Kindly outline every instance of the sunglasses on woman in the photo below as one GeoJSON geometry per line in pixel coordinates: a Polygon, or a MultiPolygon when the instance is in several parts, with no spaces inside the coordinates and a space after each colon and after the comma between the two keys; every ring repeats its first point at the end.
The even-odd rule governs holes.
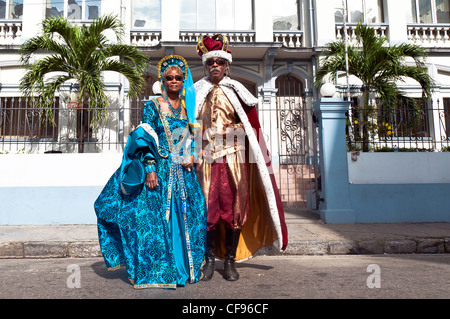
{"type": "Polygon", "coordinates": [[[175,76],[169,75],[165,77],[165,80],[168,81],[173,81],[175,79],[177,81],[183,81],[183,77],[178,75],[175,76]]]}
{"type": "Polygon", "coordinates": [[[223,59],[211,59],[207,60],[206,64],[209,66],[211,66],[215,64],[215,63],[219,66],[224,66],[226,63],[227,62],[223,59]]]}

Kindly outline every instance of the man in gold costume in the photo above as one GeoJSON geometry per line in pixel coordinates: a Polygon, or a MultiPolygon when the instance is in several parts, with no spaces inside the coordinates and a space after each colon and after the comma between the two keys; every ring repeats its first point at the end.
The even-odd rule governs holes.
{"type": "Polygon", "coordinates": [[[249,258],[261,247],[273,245],[283,251],[287,245],[287,233],[283,208],[272,170],[269,156],[264,140],[261,136],[259,122],[256,111],[258,100],[240,83],[229,78],[226,74],[232,61],[231,52],[228,48],[228,39],[222,35],[216,35],[212,37],[204,36],[199,39],[197,50],[207,71],[208,75],[195,84],[196,96],[196,117],[201,127],[201,148],[196,165],[197,175],[205,196],[207,207],[207,243],[204,270],[204,280],[209,280],[213,276],[215,267],[215,256],[224,258],[224,279],[231,281],[239,280],[239,275],[235,268],[235,261],[249,258]]]}

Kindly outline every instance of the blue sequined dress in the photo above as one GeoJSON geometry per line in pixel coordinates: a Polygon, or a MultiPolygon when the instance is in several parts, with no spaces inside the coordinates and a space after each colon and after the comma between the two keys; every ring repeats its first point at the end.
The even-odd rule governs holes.
{"type": "Polygon", "coordinates": [[[170,113],[161,111],[157,99],[146,103],[142,119],[143,124],[131,133],[124,151],[124,156],[121,167],[112,175],[94,205],[98,220],[98,230],[100,246],[107,268],[113,270],[125,265],[128,276],[135,288],[174,288],[198,281],[202,277],[201,268],[204,258],[206,237],[206,209],[205,200],[194,170],[187,171],[178,163],[181,157],[176,154],[183,154],[184,143],[191,148],[184,138],[189,135],[188,121],[186,117],[176,118],[170,113]],[[145,174],[153,169],[157,171],[159,187],[152,191],[145,186],[145,174]],[[150,126],[152,135],[145,128],[150,126]]]}

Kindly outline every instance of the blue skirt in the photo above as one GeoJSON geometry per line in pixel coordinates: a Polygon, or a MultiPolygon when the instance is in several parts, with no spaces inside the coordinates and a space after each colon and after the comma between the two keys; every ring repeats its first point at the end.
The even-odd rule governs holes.
{"type": "Polygon", "coordinates": [[[201,279],[202,273],[200,269],[203,263],[206,243],[206,207],[204,197],[194,170],[186,171],[178,164],[171,164],[168,158],[158,162],[157,171],[159,185],[157,189],[149,190],[144,184],[132,194],[126,195],[121,191],[120,174],[120,169],[116,171],[107,183],[94,205],[98,220],[98,229],[100,246],[107,268],[113,270],[125,265],[129,279],[136,288],[174,288],[190,283],[194,283],[201,279]]]}

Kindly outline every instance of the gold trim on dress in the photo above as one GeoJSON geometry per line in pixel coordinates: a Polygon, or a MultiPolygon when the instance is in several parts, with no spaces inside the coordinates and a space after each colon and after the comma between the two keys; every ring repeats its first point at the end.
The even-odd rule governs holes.
{"type": "Polygon", "coordinates": [[[114,271],[120,269],[127,266],[126,265],[125,263],[124,263],[122,263],[118,265],[113,267],[107,267],[107,271],[114,271]]]}
{"type": "Polygon", "coordinates": [[[176,289],[177,285],[175,284],[148,284],[134,285],[133,283],[133,288],[136,289],[154,288],[163,288],[168,289],[166,288],[172,289],[176,289]]]}
{"type": "MultiPolygon", "coordinates": [[[[168,116],[174,118],[178,118],[174,116],[172,112],[165,111],[161,111],[159,112],[164,113],[165,116],[168,116]]],[[[188,119],[187,115],[183,114],[180,114],[180,117],[178,119],[184,120],[188,120],[188,119]]]]}
{"type": "MultiPolygon", "coordinates": [[[[181,200],[184,205],[182,204],[184,207],[183,216],[185,232],[186,247],[186,251],[188,256],[189,266],[190,272],[189,270],[190,281],[191,283],[195,282],[195,272],[193,263],[193,259],[191,249],[191,244],[189,236],[188,228],[186,207],[187,199],[187,195],[185,191],[184,178],[182,170],[180,164],[175,164],[172,162],[170,168],[168,190],[166,207],[165,218],[168,223],[170,219],[172,196],[172,189],[175,173],[181,185],[180,190],[181,200]]],[[[159,113],[161,122],[162,122],[171,154],[179,154],[181,147],[184,143],[178,143],[176,148],[174,144],[170,128],[165,115],[163,111],[162,112],[160,108],[158,109],[159,113]]],[[[187,124],[182,134],[183,140],[189,133],[189,127],[187,124]]]]}

